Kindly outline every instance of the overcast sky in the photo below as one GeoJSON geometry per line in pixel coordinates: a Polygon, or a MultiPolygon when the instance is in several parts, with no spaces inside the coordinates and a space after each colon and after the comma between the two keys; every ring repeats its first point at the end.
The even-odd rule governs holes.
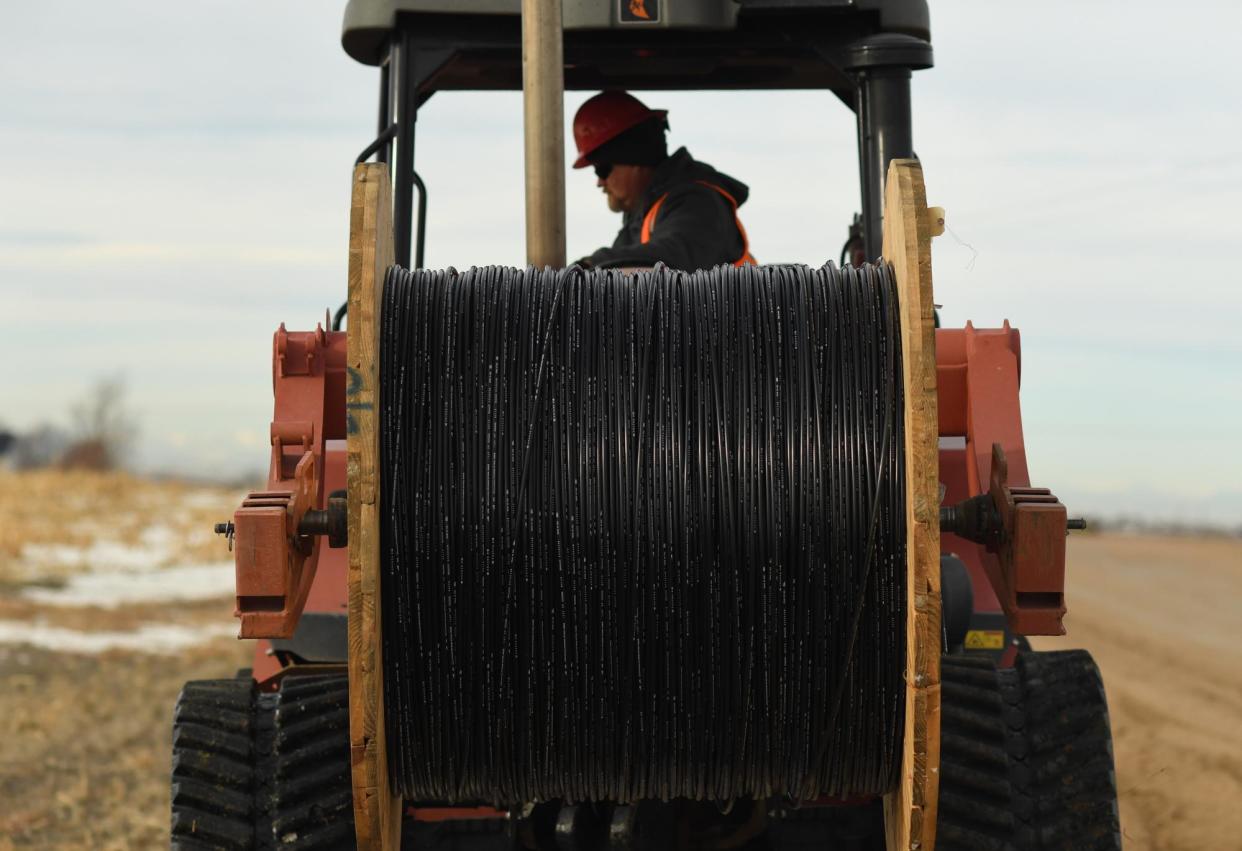
{"type": "MultiPolygon", "coordinates": [[[[0,422],[22,430],[42,421],[65,422],[69,406],[100,376],[123,374],[143,430],[135,461],[144,467],[216,474],[263,468],[270,408],[270,334],[279,322],[306,329],[345,298],[349,166],[374,133],[377,72],[348,60],[338,44],[342,3],[299,0],[171,2],[43,0],[6,9],[0,35],[0,302],[8,317],[0,341],[0,422]]],[[[1242,341],[1242,290],[1235,253],[1242,247],[1242,74],[1235,61],[1242,6],[1236,3],[1068,2],[940,1],[931,8],[937,67],[915,76],[915,138],[933,204],[945,207],[950,231],[935,242],[935,291],[945,325],[997,326],[1006,317],[1023,332],[1023,408],[1031,474],[1078,511],[1242,522],[1242,341]]],[[[757,257],[817,264],[835,257],[858,201],[853,117],[828,93],[639,94],[671,112],[671,141],[751,185],[751,199],[742,211],[757,257]]],[[[433,266],[523,262],[520,96],[509,94],[437,94],[420,115],[416,162],[430,189],[427,263],[433,266]]],[[[617,224],[586,172],[568,179],[569,253],[577,257],[612,239],[617,224]]],[[[566,118],[589,93],[568,94],[566,118]]]]}

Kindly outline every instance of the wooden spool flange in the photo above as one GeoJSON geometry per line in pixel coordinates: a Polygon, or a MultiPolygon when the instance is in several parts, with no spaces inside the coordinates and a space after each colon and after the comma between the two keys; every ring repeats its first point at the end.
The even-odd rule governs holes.
{"type": "MultiPolygon", "coordinates": [[[[915,159],[892,161],[887,178],[883,256],[893,265],[899,296],[903,353],[908,551],[906,701],[904,741],[900,785],[884,799],[888,851],[929,851],[934,847],[939,759],[939,742],[941,615],[939,577],[938,434],[930,240],[939,230],[927,207],[921,167],[915,159]]],[[[380,302],[385,272],[394,259],[390,183],[385,164],[361,164],[355,168],[350,217],[347,419],[349,542],[349,622],[350,735],[356,829],[359,851],[396,851],[400,843],[400,800],[390,788],[386,752],[381,644],[378,403],[380,302]]]]}
{"type": "Polygon", "coordinates": [[[941,635],[938,421],[930,243],[932,235],[940,232],[942,212],[936,211],[934,222],[927,205],[921,165],[914,159],[892,160],[886,181],[883,256],[893,266],[898,292],[902,337],[907,510],[907,645],[905,725],[900,785],[884,799],[888,851],[930,851],[934,848],[940,753],[940,669],[941,635]]]}
{"type": "Polygon", "coordinates": [[[392,794],[388,773],[384,711],[380,590],[379,351],[379,324],[384,276],[395,260],[389,175],[385,164],[361,164],[355,167],[351,202],[348,272],[348,305],[346,415],[347,419],[349,716],[355,826],[359,851],[396,851],[400,843],[400,799],[392,794]]]}

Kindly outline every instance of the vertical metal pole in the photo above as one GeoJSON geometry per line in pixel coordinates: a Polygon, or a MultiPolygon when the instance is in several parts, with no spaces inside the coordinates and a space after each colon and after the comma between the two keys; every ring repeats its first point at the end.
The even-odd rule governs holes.
{"type": "Polygon", "coordinates": [[[932,49],[928,42],[909,35],[884,33],[860,40],[847,49],[847,68],[854,73],[857,86],[858,145],[865,257],[869,260],[877,259],[881,251],[883,212],[886,176],[891,160],[913,157],[910,85],[912,70],[932,67],[932,49]]]}
{"type": "MultiPolygon", "coordinates": [[[[880,221],[872,222],[872,213],[879,203],[882,215],[883,191],[882,184],[878,195],[874,194],[873,177],[877,172],[872,163],[868,129],[871,125],[868,90],[861,82],[860,75],[856,75],[857,87],[857,107],[856,111],[857,133],[857,145],[861,201],[861,234],[865,259],[872,259],[871,242],[867,237],[874,227],[881,227],[880,221]]],[[[878,250],[879,242],[875,244],[878,250]]]]}
{"type": "Polygon", "coordinates": [[[393,181],[393,214],[395,263],[410,268],[414,180],[415,125],[417,114],[417,84],[414,52],[407,29],[402,28],[396,38],[394,49],[390,52],[389,85],[396,84],[395,119],[398,129],[394,142],[393,181]]]}
{"type": "Polygon", "coordinates": [[[418,198],[416,228],[416,238],[414,254],[414,265],[409,268],[419,269],[424,268],[427,209],[427,187],[415,170],[412,176],[418,192],[418,198]]]}
{"type": "Polygon", "coordinates": [[[564,79],[561,0],[522,0],[522,65],[523,69],[527,262],[532,266],[562,268],[566,261],[563,97],[564,79]]]}
{"type": "Polygon", "coordinates": [[[910,86],[911,71],[908,67],[871,68],[859,73],[859,135],[865,246],[867,259],[877,259],[881,251],[884,190],[888,166],[892,159],[913,157],[911,121],[910,86]]]}
{"type": "MultiPolygon", "coordinates": [[[[390,47],[389,57],[380,68],[380,90],[377,135],[383,134],[391,122],[390,113],[390,70],[392,52],[390,47]]],[[[382,146],[377,153],[377,162],[386,163],[390,161],[391,142],[382,146]]]]}

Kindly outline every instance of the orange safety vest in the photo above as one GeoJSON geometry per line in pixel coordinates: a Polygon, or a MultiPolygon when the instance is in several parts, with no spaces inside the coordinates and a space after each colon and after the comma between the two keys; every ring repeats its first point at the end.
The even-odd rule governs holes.
{"type": "MultiPolygon", "coordinates": [[[[745,229],[737,215],[738,204],[735,198],[728,192],[720,186],[701,180],[696,182],[717,192],[727,200],[733,209],[735,222],[743,242],[743,252],[741,258],[732,264],[736,267],[747,265],[759,265],[757,260],[750,254],[748,237],[745,229]]],[[[658,213],[669,193],[665,193],[651,207],[643,220],[640,240],[642,244],[647,244],[650,240],[658,213]]]]}

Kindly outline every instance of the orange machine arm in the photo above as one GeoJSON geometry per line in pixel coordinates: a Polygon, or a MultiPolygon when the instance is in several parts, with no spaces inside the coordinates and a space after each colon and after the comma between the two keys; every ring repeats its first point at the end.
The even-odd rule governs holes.
{"type": "Polygon", "coordinates": [[[282,324],[273,337],[274,414],[270,429],[271,455],[267,489],[249,494],[224,530],[233,537],[236,574],[236,615],[240,620],[240,638],[290,638],[303,611],[315,573],[323,534],[329,536],[332,547],[345,545],[344,500],[324,498],[324,441],[345,438],[346,334],[324,331],[322,325],[309,332],[288,332],[282,324]]]}
{"type": "Polygon", "coordinates": [[[1023,436],[1019,398],[1020,368],[1020,337],[1007,321],[1001,329],[976,329],[969,322],[964,329],[937,329],[936,338],[940,437],[965,439],[965,489],[969,498],[941,510],[941,530],[983,546],[980,560],[1012,630],[1023,635],[1057,635],[1065,633],[1062,621],[1066,611],[1064,597],[1066,509],[1048,489],[1030,487],[1023,436]]]}

